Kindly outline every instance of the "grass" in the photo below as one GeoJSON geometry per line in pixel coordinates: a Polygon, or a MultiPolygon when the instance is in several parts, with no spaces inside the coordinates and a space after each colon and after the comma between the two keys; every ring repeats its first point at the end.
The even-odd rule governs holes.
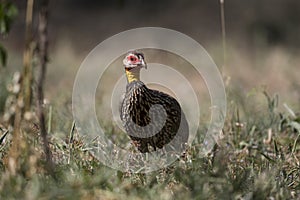
{"type": "MultiPolygon", "coordinates": [[[[300,197],[299,159],[300,155],[300,117],[290,108],[280,112],[278,108],[278,95],[271,96],[265,92],[263,102],[256,97],[262,97],[261,93],[256,93],[246,98],[253,103],[253,107],[240,100],[235,100],[229,91],[229,108],[221,139],[210,154],[204,158],[199,156],[200,152],[201,130],[192,146],[188,148],[185,158],[181,158],[170,166],[161,170],[147,174],[133,174],[129,172],[122,172],[111,169],[101,164],[85,149],[85,145],[82,139],[74,129],[74,125],[68,115],[66,110],[60,110],[56,105],[52,105],[52,131],[50,139],[53,159],[56,164],[55,171],[55,178],[51,177],[45,170],[45,158],[38,132],[28,129],[25,138],[26,147],[20,159],[21,165],[20,172],[12,176],[8,171],[8,152],[11,141],[9,133],[2,141],[0,151],[0,195],[1,199],[150,199],[283,199],[296,199],[300,197]],[[61,132],[56,131],[60,120],[68,127],[69,131],[61,132]]],[[[114,128],[107,126],[108,135],[114,135],[114,128]]],[[[45,108],[46,113],[49,113],[50,109],[45,108]]],[[[1,134],[5,131],[3,127],[1,134]]]]}

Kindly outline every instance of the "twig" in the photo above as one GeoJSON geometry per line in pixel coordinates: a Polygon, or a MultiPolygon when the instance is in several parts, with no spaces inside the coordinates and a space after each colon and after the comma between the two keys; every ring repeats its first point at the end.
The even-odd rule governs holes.
{"type": "Polygon", "coordinates": [[[7,129],[2,136],[0,138],[0,143],[1,145],[8,134],[9,132],[7,129]]]}
{"type": "Polygon", "coordinates": [[[73,142],[74,138],[75,122],[75,121],[73,121],[71,129],[69,135],[69,155],[68,162],[66,163],[70,164],[71,159],[72,155],[73,142]]]}

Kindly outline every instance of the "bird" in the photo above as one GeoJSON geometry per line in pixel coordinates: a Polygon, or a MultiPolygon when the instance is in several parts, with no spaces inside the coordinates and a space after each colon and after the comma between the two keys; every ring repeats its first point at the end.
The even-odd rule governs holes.
{"type": "Polygon", "coordinates": [[[136,146],[139,152],[143,153],[147,153],[167,148],[168,151],[173,150],[176,152],[183,152],[187,143],[189,134],[188,123],[179,103],[174,97],[160,91],[148,88],[140,79],[140,73],[141,69],[147,69],[145,58],[143,53],[136,50],[128,52],[123,60],[123,63],[127,80],[126,91],[123,97],[120,108],[120,116],[124,129],[131,139],[134,146],[136,146]]]}

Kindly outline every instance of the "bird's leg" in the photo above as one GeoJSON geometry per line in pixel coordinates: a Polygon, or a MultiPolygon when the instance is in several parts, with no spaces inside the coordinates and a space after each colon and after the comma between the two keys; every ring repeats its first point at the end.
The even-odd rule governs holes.
{"type": "Polygon", "coordinates": [[[149,152],[148,145],[147,143],[140,143],[139,147],[138,145],[138,149],[141,153],[145,153],[149,152]]]}

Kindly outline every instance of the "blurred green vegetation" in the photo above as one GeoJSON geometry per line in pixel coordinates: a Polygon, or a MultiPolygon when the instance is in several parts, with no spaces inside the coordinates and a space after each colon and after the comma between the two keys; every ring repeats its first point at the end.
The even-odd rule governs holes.
{"type": "MultiPolygon", "coordinates": [[[[9,32],[11,28],[11,25],[18,13],[16,6],[13,3],[5,1],[4,2],[0,2],[0,33],[1,37],[5,37],[9,32]]],[[[7,62],[7,53],[3,45],[0,42],[0,62],[2,66],[6,66],[7,62]]]]}

